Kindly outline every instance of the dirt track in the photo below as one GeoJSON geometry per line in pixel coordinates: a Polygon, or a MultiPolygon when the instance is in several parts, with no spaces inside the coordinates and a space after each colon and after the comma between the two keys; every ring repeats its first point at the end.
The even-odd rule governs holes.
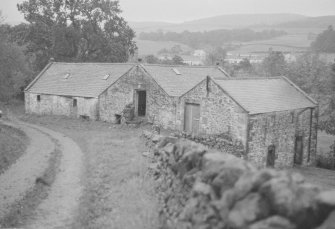
{"type": "Polygon", "coordinates": [[[23,197],[25,193],[35,185],[36,178],[40,177],[48,166],[48,161],[50,154],[54,151],[56,146],[56,140],[62,153],[61,163],[55,180],[51,187],[48,197],[38,206],[33,218],[28,221],[26,228],[70,228],[77,211],[78,204],[82,191],[82,186],[80,183],[80,177],[82,173],[82,153],[79,147],[69,138],[57,132],[39,126],[17,121],[13,123],[4,123],[23,130],[31,140],[26,153],[0,177],[0,219],[4,216],[9,206],[23,197]]]}

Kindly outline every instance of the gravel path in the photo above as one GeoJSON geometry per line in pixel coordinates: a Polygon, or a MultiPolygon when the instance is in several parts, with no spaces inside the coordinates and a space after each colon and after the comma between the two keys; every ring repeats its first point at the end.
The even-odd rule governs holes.
{"type": "Polygon", "coordinates": [[[48,166],[48,160],[51,154],[55,149],[54,141],[57,141],[62,153],[62,157],[60,162],[60,166],[55,180],[50,187],[50,191],[47,197],[37,208],[33,215],[33,218],[29,219],[25,228],[41,228],[45,229],[52,228],[71,228],[79,206],[79,199],[82,193],[82,187],[80,180],[83,168],[82,157],[82,152],[76,143],[62,134],[43,127],[18,121],[12,123],[4,123],[23,130],[31,140],[27,153],[23,156],[0,177],[0,217],[6,213],[5,209],[9,207],[15,200],[20,200],[26,192],[35,185],[36,178],[42,175],[48,166]]]}
{"type": "Polygon", "coordinates": [[[25,125],[14,123],[2,122],[3,124],[11,126],[20,129],[25,132],[30,139],[30,143],[25,154],[21,157],[6,171],[0,176],[0,218],[4,217],[9,209],[10,205],[19,200],[22,199],[26,192],[32,188],[35,184],[36,178],[42,175],[45,170],[48,166],[48,161],[52,152],[55,150],[55,145],[49,137],[42,133],[25,125]]]}
{"type": "Polygon", "coordinates": [[[49,135],[58,142],[61,146],[62,155],[60,167],[55,181],[52,185],[51,190],[47,198],[41,203],[36,212],[36,216],[28,224],[27,228],[70,228],[73,223],[78,206],[82,191],[82,186],[80,182],[81,173],[83,168],[82,163],[82,152],[76,143],[69,138],[60,133],[51,130],[46,128],[33,125],[29,125],[49,135]]]}

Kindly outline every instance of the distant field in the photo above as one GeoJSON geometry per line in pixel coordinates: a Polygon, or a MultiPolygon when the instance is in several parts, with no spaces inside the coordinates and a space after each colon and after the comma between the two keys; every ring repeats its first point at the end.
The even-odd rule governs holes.
{"type": "Polygon", "coordinates": [[[138,47],[138,51],[140,56],[148,55],[152,54],[156,56],[158,51],[164,48],[169,49],[176,45],[180,45],[183,51],[191,51],[192,49],[186,45],[175,42],[167,41],[156,41],[140,40],[136,40],[137,45],[138,47]]]}
{"type": "Polygon", "coordinates": [[[243,45],[238,49],[237,49],[231,52],[234,53],[242,53],[263,52],[267,52],[271,47],[274,51],[289,52],[294,52],[305,51],[310,45],[312,41],[307,39],[307,34],[291,34],[283,36],[267,40],[249,42],[241,43],[243,45]]]}

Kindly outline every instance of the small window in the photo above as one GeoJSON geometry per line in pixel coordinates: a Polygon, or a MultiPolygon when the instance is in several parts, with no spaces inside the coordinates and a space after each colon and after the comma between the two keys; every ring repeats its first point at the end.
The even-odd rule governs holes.
{"type": "Polygon", "coordinates": [[[73,107],[77,107],[77,99],[73,99],[73,107]]]}
{"type": "Polygon", "coordinates": [[[41,96],[39,95],[37,95],[37,102],[40,102],[41,100],[41,96]]]}

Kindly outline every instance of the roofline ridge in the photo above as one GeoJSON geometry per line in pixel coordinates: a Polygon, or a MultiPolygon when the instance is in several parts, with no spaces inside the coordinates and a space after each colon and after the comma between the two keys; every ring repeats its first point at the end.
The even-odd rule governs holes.
{"type": "Polygon", "coordinates": [[[203,66],[187,65],[173,65],[157,64],[151,64],[143,63],[141,64],[145,67],[146,66],[153,66],[168,67],[172,68],[175,67],[193,68],[208,68],[217,69],[219,70],[217,66],[201,65],[203,66]]]}
{"type": "Polygon", "coordinates": [[[91,64],[95,64],[110,65],[136,65],[136,63],[117,63],[101,62],[53,62],[51,63],[58,64],[79,64],[77,65],[81,64],[86,65],[87,63],[87,65],[91,64]]]}

